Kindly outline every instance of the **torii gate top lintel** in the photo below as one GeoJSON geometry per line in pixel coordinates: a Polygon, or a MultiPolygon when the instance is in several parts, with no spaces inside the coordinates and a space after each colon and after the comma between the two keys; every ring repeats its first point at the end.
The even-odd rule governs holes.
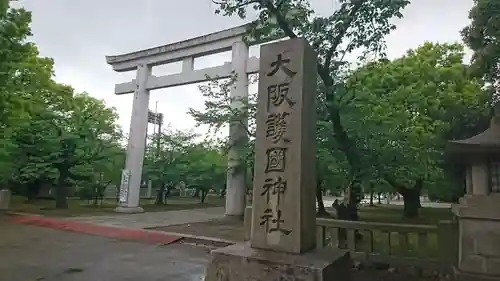
{"type": "MultiPolygon", "coordinates": [[[[249,74],[258,72],[259,66],[259,59],[254,57],[248,58],[248,46],[267,42],[278,39],[273,37],[263,40],[249,40],[250,42],[243,43],[243,37],[248,34],[249,26],[248,24],[229,29],[157,47],[116,56],[107,56],[106,61],[118,72],[132,71],[137,69],[139,65],[150,67],[165,64],[182,61],[182,71],[178,73],[156,77],[158,76],[149,75],[144,81],[146,90],[152,90],[190,84],[203,82],[210,79],[207,77],[229,78],[237,67],[242,68],[235,71],[249,74]],[[233,58],[231,62],[226,62],[222,65],[194,70],[194,58],[222,52],[233,50],[233,58]]],[[[115,94],[120,95],[134,92],[137,87],[137,81],[133,80],[129,82],[121,83],[115,85],[115,94]]]]}
{"type": "MultiPolygon", "coordinates": [[[[245,24],[240,26],[208,34],[173,43],[124,54],[111,56],[106,56],[106,62],[112,66],[114,71],[123,72],[135,70],[140,63],[151,65],[159,65],[179,61],[185,57],[194,56],[204,56],[216,53],[230,50],[233,43],[242,40],[242,37],[247,33],[249,25],[245,24]]],[[[249,42],[250,45],[258,44],[258,42],[249,42]]]]}

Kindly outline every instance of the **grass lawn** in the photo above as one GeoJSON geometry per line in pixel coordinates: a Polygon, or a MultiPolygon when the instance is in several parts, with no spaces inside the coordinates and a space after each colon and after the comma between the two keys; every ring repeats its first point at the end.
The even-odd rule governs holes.
{"type": "MultiPolygon", "coordinates": [[[[38,199],[28,203],[25,198],[20,196],[13,196],[11,200],[10,211],[35,214],[47,216],[59,217],[82,216],[88,216],[112,214],[119,214],[112,211],[117,206],[115,200],[109,199],[105,199],[99,206],[94,206],[91,201],[76,199],[68,199],[69,209],[55,209],[55,200],[38,199]]],[[[154,199],[141,199],[140,205],[148,212],[177,210],[206,208],[211,207],[224,206],[224,198],[220,198],[216,196],[207,196],[206,202],[202,204],[197,198],[186,198],[176,197],[167,199],[167,204],[163,205],[154,205],[154,199]]]]}
{"type": "Polygon", "coordinates": [[[360,207],[359,216],[361,221],[380,222],[388,223],[411,224],[436,224],[442,220],[451,220],[453,217],[451,210],[447,208],[421,208],[419,211],[419,218],[408,219],[403,217],[403,206],[393,205],[377,205],[374,207],[366,206],[360,207]]]}

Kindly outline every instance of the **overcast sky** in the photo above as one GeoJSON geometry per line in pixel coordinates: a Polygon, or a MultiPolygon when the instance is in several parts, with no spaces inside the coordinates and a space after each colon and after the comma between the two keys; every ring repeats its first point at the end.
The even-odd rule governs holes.
{"type": "MultiPolygon", "coordinates": [[[[132,95],[115,96],[113,92],[115,83],[127,82],[136,76],[133,72],[115,73],[105,61],[105,55],[115,55],[174,42],[232,27],[244,23],[237,18],[230,18],[214,15],[211,0],[79,0],[21,0],[20,4],[33,13],[33,39],[39,47],[42,55],[52,57],[55,61],[56,81],[71,85],[78,91],[85,91],[98,98],[104,99],[109,106],[116,107],[120,115],[120,124],[128,134],[132,104],[132,95]]],[[[468,12],[474,0],[414,0],[404,11],[404,19],[397,21],[397,29],[388,38],[388,55],[392,58],[399,56],[408,49],[416,47],[426,41],[453,42],[460,41],[459,30],[468,24],[468,12]]],[[[164,113],[166,123],[177,129],[191,129],[194,125],[192,118],[186,113],[189,108],[202,109],[204,100],[195,85],[151,91],[150,107],[153,111],[158,100],[158,111],[164,113]]],[[[195,62],[197,68],[219,65],[231,59],[229,53],[207,57],[195,62]]],[[[325,14],[335,8],[335,0],[312,0],[313,7],[325,14]]],[[[166,74],[180,71],[180,64],[175,64],[152,70],[154,75],[166,74]]],[[[258,50],[252,49],[250,55],[256,55],[258,50]]]]}

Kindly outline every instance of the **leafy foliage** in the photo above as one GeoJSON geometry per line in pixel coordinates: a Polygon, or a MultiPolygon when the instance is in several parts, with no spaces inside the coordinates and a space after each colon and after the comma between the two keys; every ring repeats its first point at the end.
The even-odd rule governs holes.
{"type": "Polygon", "coordinates": [[[352,98],[342,109],[343,120],[351,135],[355,136],[359,147],[363,148],[365,157],[371,165],[365,168],[372,170],[372,175],[377,179],[387,181],[404,196],[419,180],[423,180],[430,192],[438,193],[449,188],[455,182],[445,181],[445,162],[443,153],[447,140],[469,137],[483,130],[488,121],[488,95],[482,89],[482,82],[470,76],[466,65],[462,62],[464,57],[463,46],[458,44],[439,44],[427,43],[420,47],[409,51],[404,56],[393,61],[383,60],[372,62],[356,70],[349,80],[352,98]]]}
{"type": "Polygon", "coordinates": [[[465,42],[474,52],[472,60],[473,72],[481,77],[484,77],[486,81],[492,84],[496,84],[496,88],[497,94],[500,93],[500,86],[498,80],[500,80],[500,2],[495,0],[474,0],[474,5],[469,14],[471,21],[470,25],[466,27],[462,30],[462,35],[465,42]]]}
{"type": "Polygon", "coordinates": [[[224,155],[217,147],[213,147],[207,142],[198,143],[193,140],[198,136],[192,133],[168,130],[155,135],[149,145],[145,165],[145,173],[155,184],[158,188],[156,204],[164,204],[164,198],[168,196],[173,188],[177,185],[181,183],[189,188],[194,188],[202,194],[200,198],[203,204],[205,197],[210,189],[219,190],[223,189],[226,175],[226,164],[224,155]]]}

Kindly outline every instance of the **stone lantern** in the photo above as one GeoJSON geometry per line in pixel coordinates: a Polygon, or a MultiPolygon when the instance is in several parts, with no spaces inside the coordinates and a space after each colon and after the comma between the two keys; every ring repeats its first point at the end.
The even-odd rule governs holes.
{"type": "Polygon", "coordinates": [[[452,209],[458,220],[459,228],[458,262],[455,271],[457,280],[500,280],[500,113],[498,104],[495,109],[495,116],[491,119],[490,126],[487,130],[468,139],[462,140],[450,141],[448,151],[456,162],[465,166],[466,195],[460,199],[458,204],[453,205],[452,209]]]}

